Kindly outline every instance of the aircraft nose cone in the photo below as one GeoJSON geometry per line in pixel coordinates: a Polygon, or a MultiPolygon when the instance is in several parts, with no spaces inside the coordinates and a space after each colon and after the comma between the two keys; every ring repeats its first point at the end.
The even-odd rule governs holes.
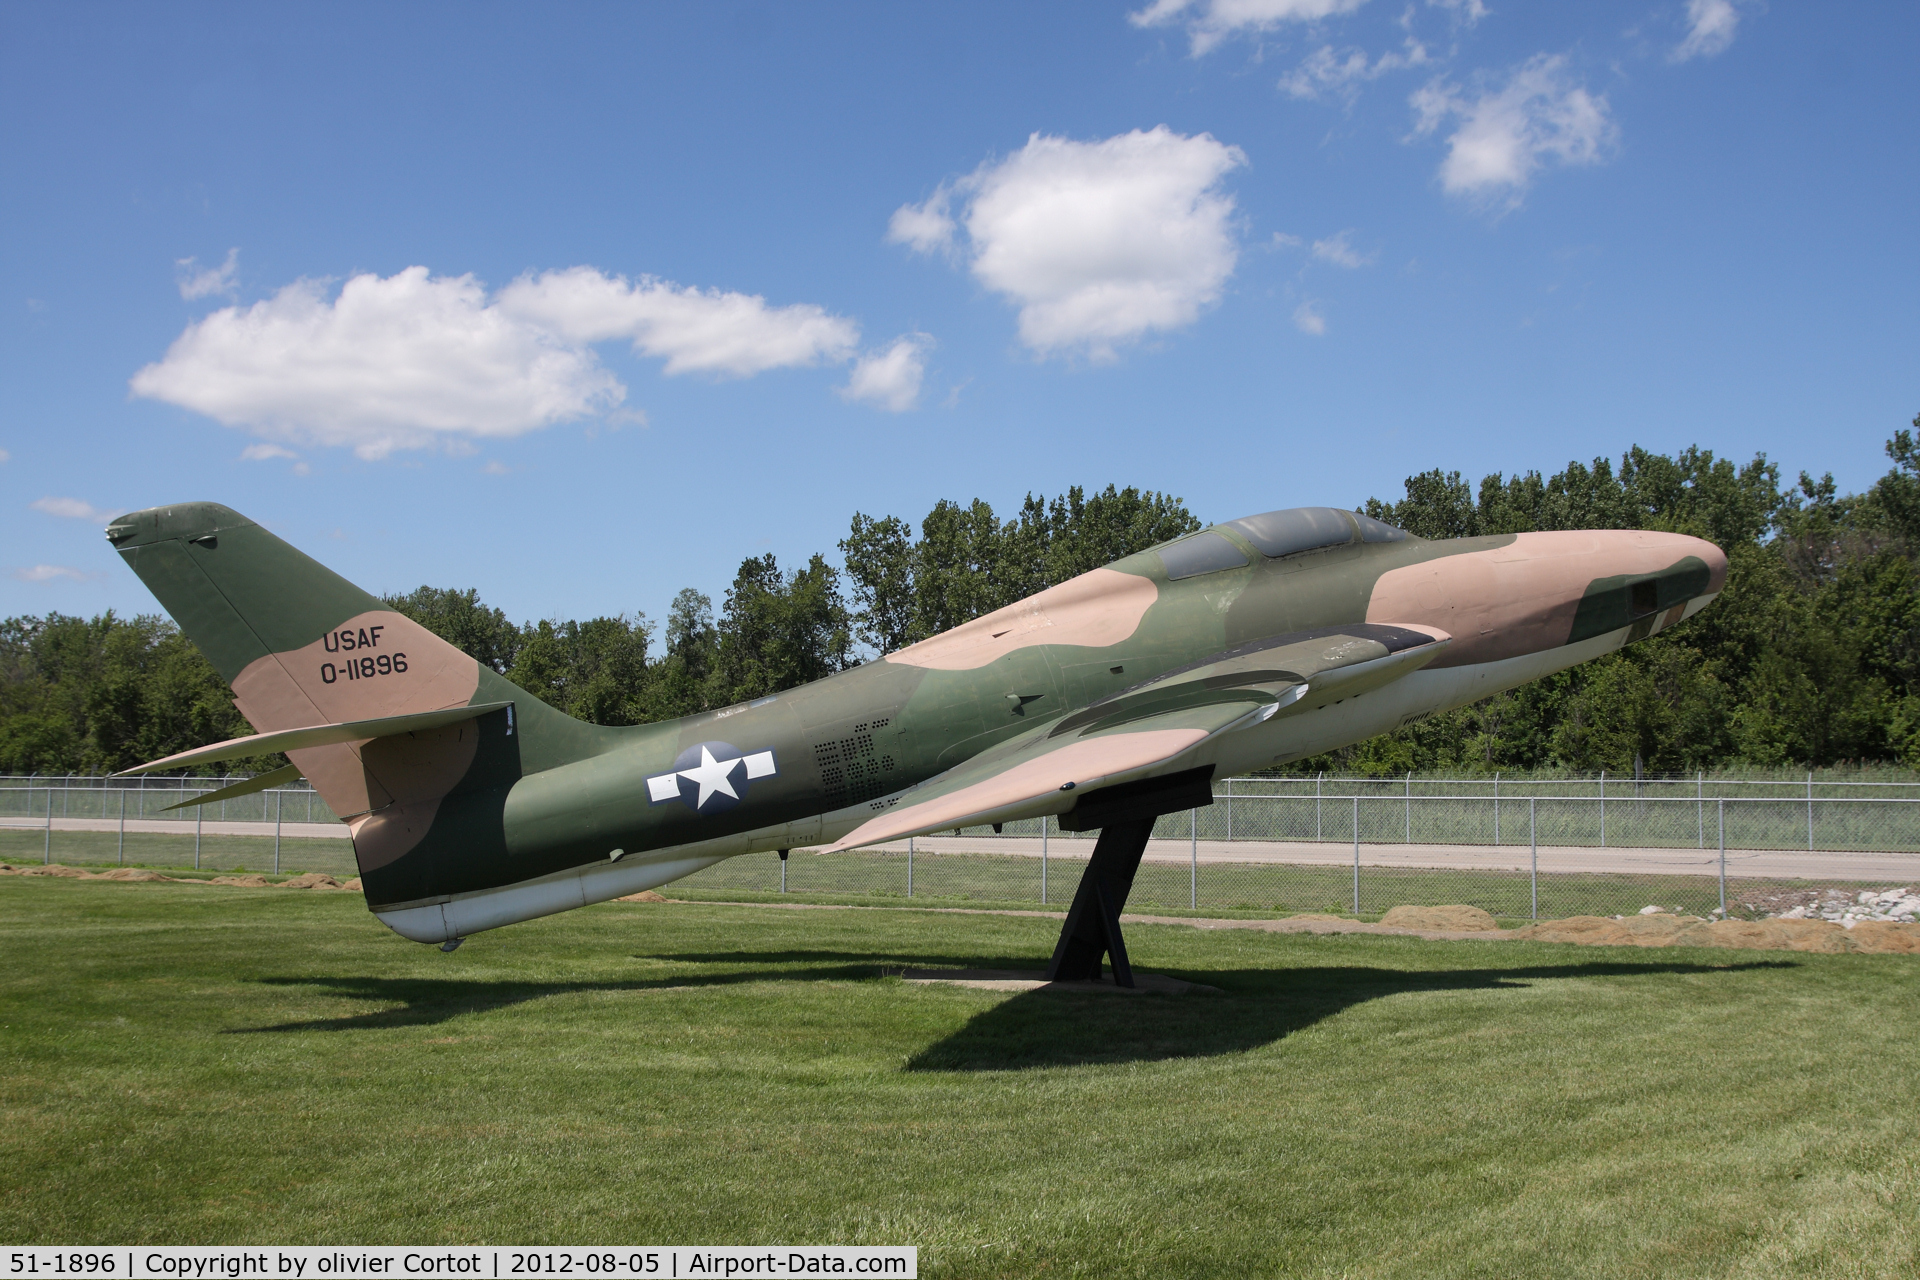
{"type": "Polygon", "coordinates": [[[1714,543],[1698,538],[1684,538],[1691,548],[1690,553],[1699,556],[1709,567],[1708,593],[1717,593],[1724,587],[1727,575],[1728,558],[1725,552],[1714,543]]]}
{"type": "Polygon", "coordinates": [[[1688,558],[1696,559],[1705,565],[1707,573],[1706,584],[1695,593],[1701,595],[1714,595],[1724,587],[1729,562],[1724,551],[1712,542],[1685,534],[1644,530],[1616,530],[1601,535],[1608,545],[1606,558],[1613,562],[1613,572],[1632,575],[1643,574],[1678,563],[1688,558]]]}

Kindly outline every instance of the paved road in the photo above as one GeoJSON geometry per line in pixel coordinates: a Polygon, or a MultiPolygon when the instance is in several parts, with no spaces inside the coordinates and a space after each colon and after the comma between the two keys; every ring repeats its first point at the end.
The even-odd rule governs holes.
{"type": "MultiPolygon", "coordinates": [[[[1726,871],[1730,878],[1880,880],[1920,880],[1920,854],[1869,852],[1808,852],[1804,850],[1728,850],[1726,871]]],[[[1354,846],[1350,843],[1219,841],[1172,839],[1151,841],[1145,858],[1153,862],[1187,864],[1194,856],[1203,865],[1240,864],[1283,864],[1313,866],[1353,866],[1354,846]]],[[[1605,873],[1719,876],[1718,850],[1542,847],[1537,854],[1540,873],[1605,873]]],[[[1526,871],[1531,864],[1528,846],[1373,844],[1362,842],[1358,851],[1362,867],[1526,871]]],[[[915,852],[993,854],[1039,858],[1042,841],[1036,837],[969,838],[948,836],[916,838],[915,852]]],[[[1051,857],[1085,858],[1093,847],[1090,839],[1051,839],[1048,848],[1051,857]]],[[[904,855],[905,841],[876,847],[904,855]]]]}

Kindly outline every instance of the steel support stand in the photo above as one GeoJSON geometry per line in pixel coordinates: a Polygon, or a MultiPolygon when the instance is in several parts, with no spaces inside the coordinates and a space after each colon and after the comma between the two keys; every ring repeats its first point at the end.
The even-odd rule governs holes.
{"type": "Polygon", "coordinates": [[[1129,989],[1135,986],[1120,926],[1120,917],[1156,820],[1149,817],[1112,823],[1102,828],[1072,903],[1045,975],[1048,981],[1096,981],[1100,978],[1103,957],[1110,958],[1115,985],[1129,989]]]}
{"type": "Polygon", "coordinates": [[[780,892],[784,894],[787,892],[787,866],[790,850],[783,849],[778,851],[780,863],[780,892]]]}

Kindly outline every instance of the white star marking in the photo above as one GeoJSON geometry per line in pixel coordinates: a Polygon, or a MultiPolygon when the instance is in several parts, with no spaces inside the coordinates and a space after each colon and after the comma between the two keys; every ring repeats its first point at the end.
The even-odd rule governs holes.
{"type": "Polygon", "coordinates": [[[695,768],[680,771],[678,775],[694,782],[700,787],[694,808],[700,809],[715,792],[737,800],[738,795],[729,781],[730,775],[742,761],[738,758],[718,762],[704,744],[701,748],[701,764],[695,768]]]}

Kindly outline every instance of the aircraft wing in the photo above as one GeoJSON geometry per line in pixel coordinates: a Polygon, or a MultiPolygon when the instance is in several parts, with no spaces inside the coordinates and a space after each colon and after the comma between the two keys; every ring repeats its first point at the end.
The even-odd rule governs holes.
{"type": "Polygon", "coordinates": [[[1290,707],[1355,696],[1381,686],[1432,661],[1452,638],[1438,629],[1362,623],[1277,636],[1240,645],[1115,694],[990,749],[906,792],[896,804],[827,848],[830,852],[947,829],[1063,813],[1100,788],[1181,771],[1197,746],[1220,734],[1261,723],[1290,707]]]}

